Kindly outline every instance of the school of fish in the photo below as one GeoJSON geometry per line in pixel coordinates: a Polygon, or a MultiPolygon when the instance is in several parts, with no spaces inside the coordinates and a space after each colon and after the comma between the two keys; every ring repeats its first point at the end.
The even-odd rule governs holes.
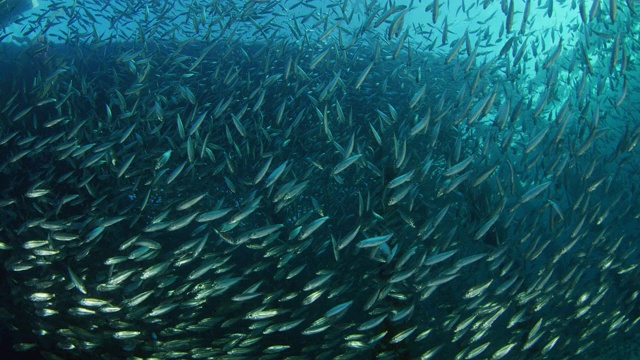
{"type": "Polygon", "coordinates": [[[11,338],[15,351],[56,359],[591,359],[609,345],[631,340],[640,329],[639,203],[640,159],[636,146],[640,138],[639,74],[640,30],[635,0],[529,0],[327,1],[79,0],[42,2],[36,14],[16,20],[19,31],[1,33],[0,150],[0,329],[11,338]]]}

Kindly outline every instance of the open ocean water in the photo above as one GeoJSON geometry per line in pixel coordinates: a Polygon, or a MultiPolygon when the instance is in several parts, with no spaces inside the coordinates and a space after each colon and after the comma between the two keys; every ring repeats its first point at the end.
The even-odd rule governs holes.
{"type": "Polygon", "coordinates": [[[0,339],[3,359],[629,359],[639,358],[640,278],[638,241],[640,209],[638,198],[640,121],[638,95],[639,3],[633,0],[263,1],[42,1],[32,10],[21,12],[8,0],[0,4],[4,27],[0,34],[0,339]]]}

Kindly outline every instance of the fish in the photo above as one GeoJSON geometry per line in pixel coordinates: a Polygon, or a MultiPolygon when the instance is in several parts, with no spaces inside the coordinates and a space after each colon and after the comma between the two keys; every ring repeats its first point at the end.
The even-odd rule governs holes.
{"type": "Polygon", "coordinates": [[[343,171],[362,157],[362,154],[355,154],[337,164],[333,169],[331,173],[333,174],[331,175],[336,175],[341,172],[343,171]]]}
{"type": "Polygon", "coordinates": [[[520,34],[525,34],[530,12],[531,10],[531,0],[526,0],[525,3],[521,25],[520,32],[520,34]]]}
{"type": "Polygon", "coordinates": [[[356,81],[355,85],[355,89],[358,90],[359,89],[371,70],[374,64],[374,62],[371,62],[362,72],[356,81]]]}
{"type": "Polygon", "coordinates": [[[451,50],[444,62],[445,64],[449,64],[458,53],[463,44],[467,41],[468,37],[468,33],[466,31],[464,35],[462,38],[458,40],[456,44],[451,50]]]}
{"type": "Polygon", "coordinates": [[[81,278],[76,275],[70,267],[66,267],[70,278],[75,288],[82,293],[82,294],[87,295],[87,290],[85,285],[81,278]]]}
{"type": "Polygon", "coordinates": [[[469,157],[452,166],[443,173],[443,176],[449,177],[457,174],[465,170],[474,159],[476,155],[470,155],[469,157]]]}
{"type": "Polygon", "coordinates": [[[544,191],[551,185],[551,181],[547,181],[540,184],[533,186],[532,188],[522,195],[518,201],[519,205],[527,202],[534,198],[538,195],[544,191]]]}
{"type": "Polygon", "coordinates": [[[505,29],[507,33],[507,34],[511,32],[511,30],[513,23],[513,19],[515,11],[514,3],[513,0],[510,0],[507,12],[507,16],[505,24],[505,29]]]}
{"type": "Polygon", "coordinates": [[[433,265],[441,262],[444,261],[454,255],[457,251],[458,250],[452,250],[439,254],[433,255],[425,260],[424,265],[433,265]]]}
{"type": "Polygon", "coordinates": [[[412,170],[404,174],[400,175],[388,182],[387,186],[385,187],[388,189],[392,189],[409,181],[411,181],[415,172],[415,169],[412,170]]]}
{"type": "Polygon", "coordinates": [[[563,48],[562,42],[561,38],[560,41],[555,49],[548,58],[543,65],[543,69],[547,69],[559,58],[563,48]]]}
{"type": "Polygon", "coordinates": [[[591,22],[592,22],[595,17],[597,12],[600,8],[600,0],[594,0],[590,9],[588,18],[590,23],[591,22]]]}
{"type": "Polygon", "coordinates": [[[328,220],[329,220],[329,216],[324,216],[313,221],[301,229],[299,236],[299,240],[303,240],[307,238],[328,220]]]}
{"type": "Polygon", "coordinates": [[[208,110],[207,110],[199,116],[198,117],[191,126],[188,132],[189,137],[190,136],[194,135],[196,131],[197,131],[204,121],[208,113],[208,110]]]}
{"type": "Polygon", "coordinates": [[[360,248],[376,247],[385,243],[391,238],[393,234],[389,234],[385,235],[379,236],[363,239],[355,245],[360,248]]]}
{"type": "Polygon", "coordinates": [[[494,215],[488,220],[486,222],[476,233],[474,237],[475,240],[478,240],[484,236],[490,229],[495,223],[498,219],[500,214],[499,213],[494,215]]]}
{"type": "Polygon", "coordinates": [[[431,7],[432,15],[432,22],[435,24],[437,21],[438,16],[439,12],[439,0],[434,0],[431,7]]]}
{"type": "Polygon", "coordinates": [[[636,330],[638,319],[635,225],[640,215],[637,204],[639,120],[634,110],[638,76],[635,64],[638,32],[633,1],[546,1],[534,6],[530,0],[399,4],[375,0],[206,2],[87,2],[49,2],[11,20],[0,40],[4,54],[0,108],[5,119],[0,130],[0,173],[2,177],[0,259],[3,265],[0,313],[12,351],[52,358],[108,357],[199,358],[521,358],[531,351],[548,358],[608,357],[607,349],[626,346],[624,335],[636,330]]]}

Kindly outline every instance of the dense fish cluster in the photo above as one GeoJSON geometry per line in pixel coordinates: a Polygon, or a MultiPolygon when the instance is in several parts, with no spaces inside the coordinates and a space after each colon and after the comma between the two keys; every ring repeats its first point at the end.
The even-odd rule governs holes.
{"type": "Polygon", "coordinates": [[[0,264],[0,325],[19,351],[34,353],[48,359],[126,359],[584,359],[598,353],[602,346],[631,339],[640,328],[638,161],[636,146],[640,138],[637,55],[640,46],[635,1],[573,0],[396,1],[189,1],[79,0],[67,3],[42,1],[35,15],[17,20],[18,30],[2,33],[0,116],[0,264]]]}

